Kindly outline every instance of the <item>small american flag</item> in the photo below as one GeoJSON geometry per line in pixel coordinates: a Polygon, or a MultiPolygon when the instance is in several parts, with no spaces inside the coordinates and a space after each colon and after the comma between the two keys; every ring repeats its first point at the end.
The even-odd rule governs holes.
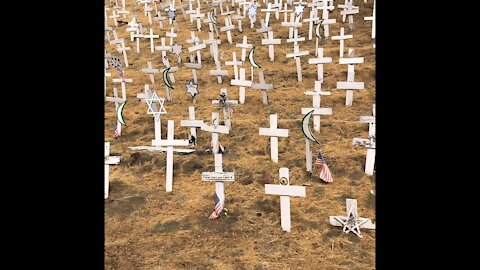
{"type": "Polygon", "coordinates": [[[121,136],[121,127],[119,126],[117,126],[116,131],[115,129],[113,137],[116,138],[121,136]]]}
{"type": "Polygon", "coordinates": [[[321,169],[319,176],[319,178],[326,182],[333,182],[333,178],[332,177],[329,169],[321,153],[319,153],[316,159],[315,164],[316,167],[321,169]]]}
{"type": "Polygon", "coordinates": [[[214,195],[215,209],[209,217],[210,220],[214,219],[219,218],[223,209],[223,202],[221,201],[217,195],[216,191],[214,195]]]}

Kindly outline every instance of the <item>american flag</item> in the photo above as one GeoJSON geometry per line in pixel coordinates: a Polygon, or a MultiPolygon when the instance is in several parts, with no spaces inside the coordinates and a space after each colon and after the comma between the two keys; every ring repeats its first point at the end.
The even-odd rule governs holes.
{"type": "Polygon", "coordinates": [[[326,182],[333,182],[333,178],[332,177],[329,169],[321,153],[319,153],[316,159],[315,164],[316,167],[321,169],[319,176],[319,178],[326,182]]]}
{"type": "Polygon", "coordinates": [[[221,201],[217,195],[216,191],[214,195],[215,209],[209,217],[210,221],[211,219],[215,219],[219,217],[220,217],[221,213],[223,209],[223,201],[221,201]]]}
{"type": "Polygon", "coordinates": [[[119,126],[117,126],[116,131],[115,129],[113,137],[116,138],[121,136],[121,127],[119,126]]]}

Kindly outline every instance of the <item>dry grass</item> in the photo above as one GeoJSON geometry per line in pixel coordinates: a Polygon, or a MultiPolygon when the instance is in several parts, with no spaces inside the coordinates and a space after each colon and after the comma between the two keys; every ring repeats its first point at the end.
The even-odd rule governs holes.
{"type": "MultiPolygon", "coordinates": [[[[155,68],[162,68],[159,52],[151,53],[149,40],[141,41],[141,53],[137,54],[123,26],[116,28],[120,37],[125,37],[132,50],[128,54],[130,67],[126,69],[126,77],[134,80],[127,87],[128,102],[124,114],[128,127],[124,128],[121,138],[114,140],[115,108],[112,103],[105,103],[105,141],[111,141],[111,152],[122,156],[121,164],[110,168],[111,189],[109,198],[105,202],[105,269],[371,269],[375,268],[375,232],[363,230],[363,239],[342,233],[341,228],[330,226],[328,216],[345,213],[345,198],[357,198],[360,216],[375,218],[375,201],[369,190],[375,190],[375,179],[363,173],[366,152],[365,148],[352,146],[352,137],[367,137],[369,125],[357,123],[360,116],[371,115],[372,105],[375,101],[375,54],[370,37],[372,23],[363,21],[363,17],[372,15],[373,2],[355,1],[360,7],[360,14],[355,15],[356,28],[354,38],[346,41],[345,49],[355,48],[357,56],[365,57],[365,63],[355,66],[355,80],[365,82],[366,89],[354,93],[353,107],[345,107],[345,90],[335,90],[336,81],[346,81],[347,66],[338,64],[338,41],[327,40],[323,45],[325,56],[333,57],[333,63],[324,66],[324,90],[331,90],[332,95],[322,98],[322,107],[331,107],[334,115],[322,117],[321,132],[314,135],[322,142],[322,152],[328,161],[335,182],[327,184],[312,176],[305,173],[304,138],[300,128],[301,108],[311,106],[313,99],[302,92],[312,90],[317,73],[316,66],[307,63],[314,52],[314,41],[301,42],[300,50],[310,50],[310,57],[302,57],[303,83],[297,83],[294,59],[285,59],[285,54],[293,51],[293,45],[284,42],[289,30],[280,26],[283,16],[277,21],[272,13],[270,18],[275,38],[282,38],[282,45],[275,46],[275,62],[268,61],[268,47],[260,45],[261,34],[255,33],[244,19],[243,32],[233,31],[234,45],[228,44],[225,33],[220,33],[221,43],[220,50],[225,52],[222,62],[231,60],[231,52],[236,50],[238,59],[242,51],[234,46],[236,42],[241,42],[244,34],[257,48],[255,59],[264,69],[266,83],[274,83],[274,90],[269,92],[270,105],[264,107],[260,92],[246,88],[246,103],[235,108],[233,127],[229,135],[220,135],[220,140],[229,150],[223,158],[224,171],[235,171],[237,182],[225,184],[226,203],[230,216],[210,222],[207,218],[213,209],[214,184],[201,181],[201,171],[213,171],[213,156],[208,154],[174,155],[174,181],[172,193],[165,193],[165,155],[161,153],[137,152],[129,150],[128,146],[149,145],[154,136],[153,117],[146,115],[147,106],[136,98],[136,93],[143,92],[145,82],[161,96],[166,97],[161,76],[156,76],[156,84],[152,85],[148,76],[140,71],[151,59],[155,68]],[[308,184],[306,198],[291,198],[292,233],[286,233],[280,229],[279,196],[264,195],[264,182],[277,181],[279,167],[289,167],[292,185],[308,184]],[[289,128],[290,138],[279,138],[279,164],[270,162],[269,138],[257,135],[259,127],[267,127],[270,113],[278,114],[279,128],[289,128]]],[[[233,67],[221,66],[229,71],[229,78],[219,85],[215,76],[210,76],[208,70],[215,69],[208,48],[203,51],[203,70],[198,71],[200,94],[195,105],[185,93],[185,84],[192,78],[191,70],[182,66],[175,75],[176,80],[172,103],[166,102],[167,115],[162,116],[162,137],[166,136],[167,119],[175,121],[175,138],[187,138],[188,128],[180,127],[180,119],[188,119],[188,105],[194,105],[197,119],[210,120],[212,111],[221,111],[210,104],[212,99],[217,99],[221,88],[227,88],[230,98],[238,99],[238,87],[228,86],[233,72],[233,67]]],[[[178,21],[180,32],[176,42],[183,43],[195,27],[179,15],[178,21]]],[[[127,9],[136,13],[143,25],[149,27],[142,5],[134,6],[132,1],[127,1],[127,9]]],[[[348,24],[341,21],[338,8],[330,16],[339,22],[331,27],[331,35],[338,35],[340,26],[348,28],[348,24]]],[[[209,148],[211,134],[198,130],[198,149],[209,148]]],[[[208,38],[208,28],[204,24],[199,38],[208,38]]],[[[153,26],[155,34],[165,35],[157,23],[153,26]]],[[[105,44],[107,51],[121,57],[111,45],[105,44]]],[[[111,96],[113,85],[110,80],[107,84],[107,94],[111,96]]],[[[304,25],[299,33],[307,37],[308,25],[304,25]]],[[[175,67],[176,55],[169,55],[170,63],[175,67]]],[[[187,51],[184,44],[183,61],[187,59],[187,51]]],[[[203,3],[202,13],[210,10],[203,3]]],[[[248,78],[250,70],[249,64],[245,63],[248,78]]],[[[314,153],[321,149],[316,144],[314,153]]]]}

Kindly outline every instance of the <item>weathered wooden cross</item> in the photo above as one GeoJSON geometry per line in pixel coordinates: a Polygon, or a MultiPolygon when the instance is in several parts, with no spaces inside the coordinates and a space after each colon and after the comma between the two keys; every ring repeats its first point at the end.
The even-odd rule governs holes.
{"type": "Polygon", "coordinates": [[[269,136],[270,138],[271,159],[273,162],[278,163],[278,137],[288,137],[288,129],[278,129],[277,124],[277,115],[275,114],[271,114],[270,117],[270,128],[260,128],[259,131],[259,135],[265,136],[269,136]]]}
{"type": "Polygon", "coordinates": [[[105,146],[104,153],[105,157],[104,176],[104,199],[108,199],[109,189],[109,165],[116,165],[120,163],[121,156],[110,156],[110,142],[105,142],[105,146]]]}
{"type": "Polygon", "coordinates": [[[358,216],[357,207],[357,199],[351,199],[347,198],[346,200],[347,216],[330,216],[329,219],[331,225],[336,226],[343,227],[343,232],[347,233],[352,232],[358,236],[362,238],[361,231],[360,233],[360,228],[371,229],[375,230],[375,224],[371,220],[366,218],[362,218],[358,216]]]}
{"type": "Polygon", "coordinates": [[[221,88],[220,91],[220,98],[217,100],[212,100],[212,105],[214,105],[218,106],[222,109],[224,118],[224,123],[230,130],[231,126],[231,115],[233,111],[233,107],[234,107],[238,105],[238,101],[236,100],[229,100],[228,97],[227,89],[225,88],[221,88]]]}
{"type": "Polygon", "coordinates": [[[290,196],[306,197],[306,186],[291,186],[289,178],[289,169],[282,166],[279,171],[280,184],[265,184],[265,194],[274,195],[280,195],[280,202],[281,224],[282,230],[287,232],[291,232],[290,201],[290,196]]]}

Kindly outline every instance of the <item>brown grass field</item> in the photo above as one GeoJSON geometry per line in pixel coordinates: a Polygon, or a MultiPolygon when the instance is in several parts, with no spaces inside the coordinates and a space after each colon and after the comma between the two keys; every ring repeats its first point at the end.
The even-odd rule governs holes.
{"type": "MultiPolygon", "coordinates": [[[[286,42],[289,28],[280,26],[283,16],[278,21],[272,13],[269,24],[274,30],[274,38],[282,38],[282,45],[275,45],[275,63],[268,60],[268,47],[261,44],[261,34],[249,28],[249,19],[243,19],[243,34],[236,28],[233,32],[233,45],[228,44],[226,33],[220,33],[221,44],[219,50],[223,52],[222,69],[227,69],[230,75],[220,84],[208,72],[215,67],[208,48],[202,51],[203,69],[197,72],[200,93],[195,104],[185,92],[187,81],[192,79],[192,71],[181,64],[174,75],[176,81],[172,102],[164,102],[168,114],[162,116],[162,138],[166,138],[167,120],[175,120],[175,138],[187,139],[189,128],[180,126],[180,120],[188,118],[188,105],[194,105],[197,119],[210,121],[213,110],[221,113],[219,108],[211,105],[211,100],[218,99],[220,88],[227,88],[230,99],[238,99],[238,87],[229,86],[233,74],[233,66],[224,66],[224,61],[231,61],[233,50],[240,59],[241,49],[234,47],[247,34],[248,42],[256,46],[255,59],[264,72],[266,83],[274,83],[274,90],[268,92],[270,105],[263,106],[261,92],[247,87],[245,104],[236,106],[229,135],[221,134],[219,138],[228,151],[223,155],[224,172],[235,172],[236,182],[225,184],[226,205],[230,216],[211,221],[207,218],[214,209],[213,195],[215,188],[213,183],[201,181],[201,172],[214,171],[213,155],[200,151],[187,155],[174,153],[174,173],[173,192],[165,193],[166,154],[129,150],[128,146],[149,146],[154,136],[153,116],[146,114],[148,106],[135,96],[144,90],[144,84],[148,84],[162,97],[166,96],[161,74],[155,75],[155,85],[151,83],[148,75],[140,71],[151,59],[154,68],[163,69],[160,52],[150,53],[150,41],[142,38],[140,54],[135,52],[135,42],[131,42],[124,25],[114,28],[131,49],[128,53],[129,68],[124,68],[127,79],[132,77],[133,83],[127,84],[127,102],[124,113],[127,125],[118,139],[112,138],[116,122],[115,105],[105,101],[105,141],[111,141],[111,155],[122,155],[121,164],[110,167],[110,195],[105,201],[105,269],[375,269],[375,231],[362,230],[363,238],[343,233],[341,228],[330,225],[328,220],[331,215],[345,215],[345,198],[357,199],[359,216],[375,219],[375,197],[369,190],[375,191],[375,175],[369,178],[364,172],[366,148],[351,145],[354,137],[367,138],[369,125],[358,122],[360,116],[372,115],[372,106],[375,102],[375,51],[371,37],[371,21],[364,21],[363,17],[372,15],[373,1],[364,2],[356,0],[354,4],[360,7],[360,13],[354,15],[355,27],[353,38],[345,41],[345,52],[352,48],[356,49],[356,56],[365,58],[365,63],[355,65],[355,81],[365,82],[365,90],[354,91],[353,107],[345,107],[345,91],[336,89],[336,81],[347,81],[347,66],[339,64],[339,42],[329,39],[323,42],[324,56],[333,58],[333,63],[324,65],[323,91],[331,91],[333,95],[322,97],[322,107],[332,108],[333,115],[322,116],[320,133],[313,133],[322,145],[314,145],[314,158],[320,149],[329,165],[334,179],[334,183],[325,183],[318,178],[318,169],[311,175],[305,171],[305,141],[300,125],[302,117],[301,107],[312,107],[312,97],[304,95],[303,91],[312,90],[317,76],[317,66],[308,64],[308,58],[314,58],[315,40],[300,42],[300,50],[310,50],[310,56],[301,57],[303,81],[298,83],[294,58],[286,59],[285,54],[293,51],[293,44],[286,42]],[[291,185],[306,185],[307,194],[305,198],[291,197],[292,229],[290,233],[283,232],[280,226],[280,197],[272,195],[265,195],[264,183],[278,183],[278,171],[280,167],[289,167],[291,185]],[[279,138],[279,161],[276,165],[270,159],[269,138],[258,134],[259,128],[269,126],[269,114],[278,114],[278,127],[289,129],[289,138],[279,138]]],[[[187,62],[189,44],[184,42],[197,27],[177,11],[179,31],[176,42],[183,45],[182,62],[187,62]]],[[[142,5],[127,0],[127,10],[136,14],[144,27],[150,27],[142,5]]],[[[341,23],[340,9],[336,8],[329,16],[338,20],[330,28],[330,36],[338,35],[342,26],[348,35],[348,23],[341,23]]],[[[197,129],[197,151],[210,148],[211,134],[197,129]]],[[[106,51],[120,57],[123,64],[123,57],[106,40],[105,45],[106,51]]],[[[199,34],[201,39],[208,39],[208,26],[204,23],[199,34]]],[[[154,34],[165,36],[165,31],[161,31],[158,22],[153,23],[154,34]]],[[[298,33],[308,38],[308,23],[304,23],[298,33]]],[[[107,95],[112,96],[113,83],[107,78],[107,95]]],[[[171,66],[177,66],[177,56],[169,52],[171,66]]],[[[260,28],[260,20],[266,16],[259,10],[255,27],[260,28]]],[[[201,1],[203,14],[213,9],[201,1]]],[[[250,65],[247,60],[244,65],[250,78],[250,65]]],[[[223,19],[217,6],[219,23],[223,26],[223,19]]],[[[113,68],[108,68],[114,78],[119,77],[113,68]]],[[[310,9],[306,7],[303,18],[308,18],[310,9]]],[[[164,30],[169,31],[170,27],[166,21],[164,30]]],[[[113,20],[109,18],[108,24],[113,27],[113,20]]],[[[155,38],[155,45],[160,45],[160,40],[155,38]]],[[[113,7],[107,0],[104,5],[113,7]]],[[[254,80],[258,82],[257,69],[254,80]]]]}

